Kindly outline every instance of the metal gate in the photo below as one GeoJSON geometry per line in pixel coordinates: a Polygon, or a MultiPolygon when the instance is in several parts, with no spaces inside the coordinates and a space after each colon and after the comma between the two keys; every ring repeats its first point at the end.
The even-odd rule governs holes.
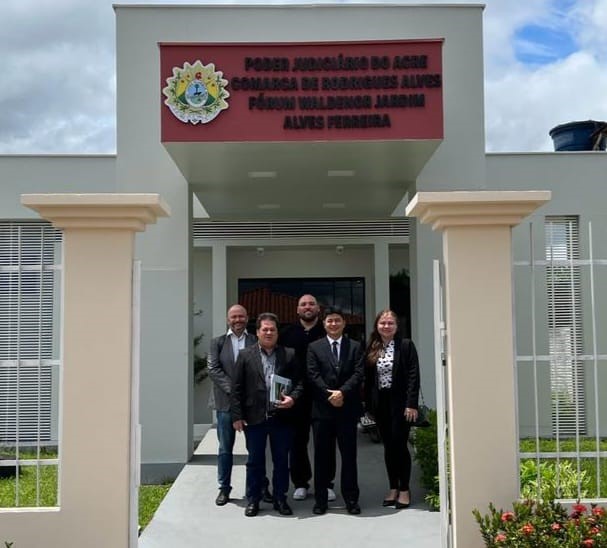
{"type": "Polygon", "coordinates": [[[443,266],[438,260],[433,260],[433,290],[434,324],[435,364],[436,390],[437,429],[440,503],[441,521],[441,548],[448,548],[452,547],[452,532],[449,489],[448,458],[447,392],[446,359],[446,351],[447,335],[444,317],[443,266]]]}
{"type": "Polygon", "coordinates": [[[524,497],[555,498],[567,502],[579,499],[600,502],[607,501],[607,489],[604,478],[607,464],[607,410],[602,395],[607,387],[607,341],[604,336],[607,328],[606,302],[607,298],[607,218],[600,215],[582,220],[579,216],[548,216],[541,222],[535,222],[519,229],[514,266],[517,352],[518,405],[520,443],[521,491],[524,497]],[[554,481],[548,481],[547,470],[554,474],[554,481]]]}

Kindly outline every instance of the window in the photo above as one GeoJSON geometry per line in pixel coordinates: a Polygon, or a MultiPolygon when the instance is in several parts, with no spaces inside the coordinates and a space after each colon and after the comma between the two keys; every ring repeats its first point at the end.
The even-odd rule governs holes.
{"type": "Polygon", "coordinates": [[[582,352],[581,276],[579,262],[579,218],[575,216],[548,216],[545,221],[546,249],[546,276],[548,308],[547,312],[548,324],[553,433],[557,436],[584,435],[586,430],[583,363],[579,358],[582,352]]]}
{"type": "Polygon", "coordinates": [[[0,222],[0,445],[19,443],[51,442],[53,437],[53,406],[53,391],[54,379],[57,375],[54,351],[57,282],[55,278],[55,265],[60,243],[60,233],[45,222],[13,222],[0,222]]]}
{"type": "MultiPolygon", "coordinates": [[[[365,334],[365,290],[363,278],[261,278],[257,279],[239,279],[239,302],[247,309],[253,327],[255,319],[259,313],[269,311],[277,314],[281,322],[281,326],[297,321],[296,307],[300,296],[306,294],[311,294],[315,296],[321,308],[325,306],[338,306],[345,312],[347,325],[346,330],[349,336],[357,340],[364,340],[365,334]]],[[[254,331],[250,324],[248,329],[254,331]]]]}

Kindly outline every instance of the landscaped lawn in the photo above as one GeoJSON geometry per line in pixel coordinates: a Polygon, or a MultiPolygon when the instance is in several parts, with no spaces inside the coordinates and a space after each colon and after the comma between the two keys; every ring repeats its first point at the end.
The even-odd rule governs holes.
{"type": "MultiPolygon", "coordinates": [[[[57,465],[39,466],[39,477],[38,488],[36,480],[37,475],[36,466],[22,466],[18,482],[13,478],[6,478],[0,479],[0,508],[21,507],[48,507],[57,505],[57,465]],[[16,490],[17,482],[19,491],[18,504],[16,498],[16,490]]],[[[171,483],[160,485],[142,485],[139,489],[139,524],[142,529],[149,523],[159,505],[171,487],[171,483]]],[[[21,458],[34,458],[30,455],[21,455],[21,458]]],[[[56,458],[47,454],[47,458],[56,458]]]]}

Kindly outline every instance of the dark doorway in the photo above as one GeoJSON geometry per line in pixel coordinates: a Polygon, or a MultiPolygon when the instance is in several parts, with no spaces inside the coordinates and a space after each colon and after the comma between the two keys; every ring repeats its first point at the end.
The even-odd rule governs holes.
{"type": "Polygon", "coordinates": [[[254,331],[254,325],[255,319],[259,313],[269,311],[277,314],[281,323],[281,327],[297,321],[296,307],[300,296],[306,294],[310,294],[315,296],[321,308],[328,306],[338,306],[345,312],[347,325],[346,332],[352,339],[365,341],[365,287],[364,278],[356,278],[266,278],[240,279],[238,283],[239,302],[248,310],[252,324],[248,329],[254,331]]]}

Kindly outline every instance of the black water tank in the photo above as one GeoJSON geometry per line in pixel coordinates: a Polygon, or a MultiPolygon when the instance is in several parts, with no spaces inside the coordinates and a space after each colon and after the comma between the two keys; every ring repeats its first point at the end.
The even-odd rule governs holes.
{"type": "Polygon", "coordinates": [[[602,121],[586,120],[588,121],[581,121],[571,122],[559,125],[550,130],[549,134],[553,140],[555,151],[578,151],[605,150],[607,142],[607,123],[602,121]]]}

